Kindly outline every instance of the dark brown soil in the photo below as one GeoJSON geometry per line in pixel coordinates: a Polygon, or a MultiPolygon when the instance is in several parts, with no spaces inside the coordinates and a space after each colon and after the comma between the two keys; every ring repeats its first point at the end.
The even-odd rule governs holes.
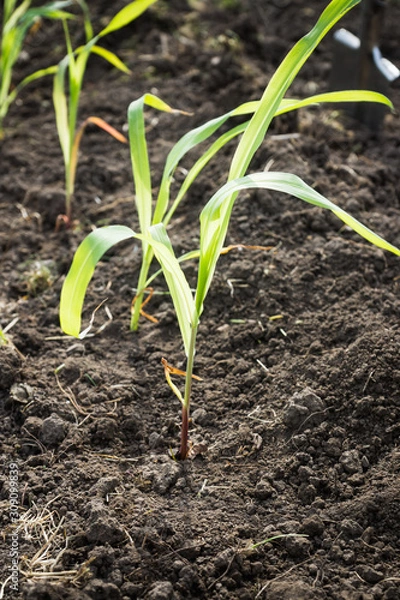
{"type": "MultiPolygon", "coordinates": [[[[139,247],[124,245],[100,264],[88,294],[84,318],[105,298],[113,321],[99,310],[95,326],[107,324],[103,330],[79,342],[61,335],[58,318],[59,292],[78,243],[92,227],[112,222],[136,226],[129,149],[92,127],[87,130],[80,155],[74,216],[81,225],[74,230],[54,232],[55,217],[63,210],[63,173],[51,102],[51,81],[47,79],[26,89],[8,114],[6,136],[0,144],[1,327],[11,324],[9,344],[0,346],[1,477],[2,543],[0,580],[5,582],[11,573],[13,540],[19,541],[19,591],[12,591],[9,579],[1,593],[7,598],[90,600],[266,599],[271,600],[394,600],[400,598],[400,392],[399,259],[372,247],[342,226],[334,216],[282,195],[262,192],[243,194],[235,207],[227,243],[272,246],[272,251],[236,250],[221,258],[200,328],[196,372],[203,380],[194,384],[190,440],[209,449],[191,460],[177,463],[169,456],[179,439],[180,407],[164,380],[161,357],[184,370],[184,357],[172,306],[161,277],[155,283],[156,292],[146,309],[160,320],[157,325],[143,319],[138,334],[129,332],[129,311],[140,264],[139,247]],[[12,472],[18,469],[18,530],[11,523],[12,472]]],[[[215,1],[160,1],[133,25],[103,41],[129,64],[134,76],[122,76],[95,56],[90,59],[81,105],[81,119],[94,113],[122,130],[129,102],[150,90],[174,106],[193,113],[193,117],[148,113],[148,133],[155,183],[171,144],[191,128],[260,94],[288,48],[312,26],[326,2],[245,1],[223,11],[215,1]]],[[[398,115],[387,115],[379,137],[345,119],[335,107],[312,108],[276,122],[250,170],[262,170],[270,161],[274,170],[292,171],[392,242],[400,246],[400,123],[398,115]]],[[[210,164],[177,214],[169,232],[178,253],[197,246],[199,213],[208,198],[226,178],[232,148],[210,164]]],[[[17,67],[16,78],[60,58],[62,34],[57,25],[46,25],[27,43],[28,60],[17,67]]],[[[328,36],[302,71],[291,93],[301,96],[328,89],[333,40],[328,36]]],[[[398,29],[400,5],[389,5],[381,51],[399,66],[398,29]]],[[[96,30],[124,3],[91,2],[96,30]]],[[[359,14],[356,9],[343,23],[357,32],[359,14]]],[[[400,107],[399,88],[389,91],[395,106],[400,107]]]]}

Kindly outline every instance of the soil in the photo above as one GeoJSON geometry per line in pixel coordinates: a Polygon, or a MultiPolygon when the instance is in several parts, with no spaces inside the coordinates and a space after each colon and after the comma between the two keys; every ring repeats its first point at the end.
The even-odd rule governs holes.
{"type": "MultiPolygon", "coordinates": [[[[190,435],[194,450],[192,459],[178,462],[171,457],[180,437],[180,406],[165,381],[161,358],[184,370],[184,355],[172,306],[161,277],[154,282],[155,292],[145,310],[158,319],[157,325],[143,318],[138,333],[129,332],[129,312],[140,266],[140,247],[126,244],[108,254],[96,271],[85,302],[84,324],[103,299],[109,311],[98,310],[92,335],[77,341],[62,335],[57,314],[61,287],[78,244],[93,227],[117,222],[137,228],[129,149],[91,126],[82,141],[74,206],[75,228],[55,230],[56,216],[63,211],[63,169],[51,101],[51,79],[43,79],[25,89],[9,112],[0,151],[1,324],[10,340],[0,347],[1,481],[2,530],[1,597],[34,600],[144,599],[393,600],[400,598],[400,392],[399,259],[366,243],[330,214],[277,193],[251,192],[240,196],[234,210],[227,243],[266,246],[271,250],[236,249],[221,258],[201,322],[195,370],[202,380],[194,383],[190,435]],[[12,551],[19,552],[18,590],[12,588],[12,551]],[[18,512],[17,528],[12,524],[13,508],[18,512]],[[17,486],[18,504],[11,502],[17,486]]],[[[258,98],[288,48],[311,28],[326,2],[309,1],[233,2],[161,0],[133,24],[103,40],[105,46],[117,52],[134,72],[124,76],[95,56],[90,59],[81,101],[81,118],[94,114],[125,131],[128,103],[150,90],[193,116],[146,113],[155,189],[169,148],[189,129],[250,99],[258,98]]],[[[297,116],[277,119],[249,170],[271,168],[295,173],[394,244],[400,245],[400,122],[398,114],[388,114],[377,135],[330,106],[303,109],[297,116]]],[[[226,180],[233,145],[210,163],[175,216],[168,231],[178,254],[197,246],[199,214],[209,196],[226,180]]],[[[45,23],[27,42],[25,59],[17,65],[15,80],[62,57],[62,31],[58,24],[45,23]]],[[[332,36],[327,37],[303,69],[290,94],[303,96],[328,89],[333,57],[332,36]]],[[[389,6],[380,50],[400,67],[398,37],[399,3],[389,6]]],[[[91,1],[95,32],[124,4],[91,1]]],[[[356,8],[341,23],[357,33],[360,15],[356,8]]],[[[396,107],[400,107],[399,85],[388,92],[396,107]]],[[[190,168],[195,152],[183,161],[182,168],[190,168]]]]}

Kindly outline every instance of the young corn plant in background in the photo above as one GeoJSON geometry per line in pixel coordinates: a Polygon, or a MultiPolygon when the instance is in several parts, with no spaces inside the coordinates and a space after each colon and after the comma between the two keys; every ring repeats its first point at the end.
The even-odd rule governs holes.
{"type": "Polygon", "coordinates": [[[42,6],[31,8],[31,0],[25,0],[17,6],[16,0],[4,0],[0,52],[0,140],[4,135],[4,120],[11,105],[19,93],[27,84],[36,80],[45,75],[55,73],[55,66],[39,70],[29,75],[13,87],[13,70],[21,54],[26,36],[32,29],[40,25],[41,19],[66,19],[74,17],[61,9],[71,4],[71,1],[64,1],[52,2],[42,6]]]}
{"type": "Polygon", "coordinates": [[[114,53],[98,45],[98,41],[105,36],[126,26],[142,14],[151,5],[158,0],[135,0],[129,3],[114,16],[105,28],[95,35],[91,23],[88,6],[85,0],[77,0],[83,12],[84,18],[84,26],[86,41],[85,45],[73,50],[67,19],[63,20],[64,30],[67,47],[67,54],[60,62],[56,69],[53,88],[53,101],[55,112],[57,129],[65,167],[65,191],[66,195],[65,212],[62,218],[67,227],[71,226],[72,208],[79,148],[83,133],[88,124],[92,123],[103,129],[119,141],[127,142],[125,137],[99,117],[89,116],[77,129],[77,123],[80,97],[87,64],[90,54],[95,53],[123,72],[129,74],[130,70],[114,53]]]}
{"type": "Polygon", "coordinates": [[[146,100],[157,109],[170,110],[165,104],[153,97],[142,98],[131,105],[129,117],[132,160],[139,216],[140,232],[135,232],[128,227],[116,225],[97,229],[88,235],[78,248],[61,292],[60,319],[62,329],[68,334],[80,337],[81,314],[86,290],[96,266],[106,251],[119,242],[133,238],[142,241],[144,257],[156,257],[168,286],[176,313],[186,358],[185,386],[183,395],[170,379],[171,370],[164,364],[167,380],[182,405],[181,440],[177,458],[185,459],[189,451],[188,435],[191,392],[197,333],[205,301],[213,279],[218,259],[223,249],[234,203],[240,191],[253,188],[274,190],[289,194],[306,202],[331,211],[358,234],[377,246],[400,256],[400,250],[383,239],[326,198],[314,190],[296,175],[282,172],[265,172],[245,175],[251,160],[265,137],[272,119],[278,114],[317,102],[337,101],[376,101],[392,107],[391,102],[385,97],[374,92],[362,91],[347,91],[323,94],[302,100],[287,100],[284,96],[300,69],[324,36],[341,17],[361,0],[333,0],[323,12],[315,26],[289,52],[271,79],[260,101],[246,104],[220,118],[221,124],[234,114],[253,113],[250,120],[218,138],[191,169],[175,200],[169,208],[169,186],[174,168],[185,151],[218,129],[217,119],[187,135],[174,147],[168,157],[162,179],[161,190],[153,212],[151,206],[151,183],[143,121],[140,107],[146,100]],[[177,205],[197,174],[214,154],[230,139],[243,133],[232,159],[227,182],[207,202],[200,215],[200,249],[188,254],[198,258],[197,284],[193,293],[172,247],[166,227],[177,205]]]}

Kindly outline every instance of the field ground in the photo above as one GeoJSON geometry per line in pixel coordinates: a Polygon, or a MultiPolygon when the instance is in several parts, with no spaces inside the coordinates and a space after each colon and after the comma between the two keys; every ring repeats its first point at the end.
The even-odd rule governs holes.
{"type": "MultiPolygon", "coordinates": [[[[100,264],[88,294],[83,322],[104,299],[113,318],[98,310],[93,336],[80,341],[61,336],[58,317],[59,292],[78,243],[93,226],[117,222],[137,227],[129,150],[99,130],[88,128],[82,143],[74,208],[77,228],[54,231],[56,216],[63,211],[63,173],[51,102],[51,79],[27,87],[8,115],[6,136],[0,143],[1,327],[15,322],[9,333],[12,344],[0,346],[1,484],[2,528],[1,581],[9,577],[12,530],[10,523],[10,464],[18,465],[19,513],[19,592],[5,586],[4,597],[38,600],[178,600],[182,599],[233,600],[394,600],[400,598],[400,450],[400,344],[399,259],[372,247],[345,228],[334,216],[277,193],[242,193],[235,206],[227,243],[269,246],[269,251],[234,250],[221,258],[201,323],[195,371],[203,380],[194,384],[191,440],[208,450],[183,463],[173,461],[169,454],[179,439],[179,404],[164,381],[161,357],[184,370],[184,356],[172,307],[162,277],[154,281],[155,293],[145,309],[159,320],[157,325],[143,319],[138,334],[129,332],[129,311],[140,263],[140,247],[126,243],[100,264]]],[[[246,101],[259,98],[273,71],[291,45],[312,27],[325,2],[244,0],[224,11],[213,1],[157,3],[133,25],[103,41],[131,67],[133,76],[121,75],[97,57],[90,58],[81,107],[81,118],[94,114],[123,130],[129,103],[149,90],[193,116],[146,113],[154,182],[158,182],[167,152],[187,130],[246,101]]],[[[331,107],[314,107],[276,121],[252,164],[251,172],[269,168],[295,173],[394,244],[400,245],[400,115],[388,113],[378,138],[331,107]]],[[[168,230],[178,254],[197,246],[199,210],[226,177],[233,145],[206,168],[168,230]]],[[[28,40],[26,61],[18,66],[16,78],[61,58],[62,33],[57,24],[46,24],[28,40]]],[[[300,97],[328,89],[334,44],[328,36],[295,81],[291,95],[300,97]]],[[[382,53],[399,66],[398,24],[400,6],[389,6],[382,43],[382,53]]],[[[124,3],[90,2],[96,31],[124,3]]],[[[360,15],[356,8],[342,23],[357,33],[360,15]]],[[[389,95],[399,110],[399,88],[394,86],[389,95]]],[[[194,151],[181,166],[187,170],[197,155],[194,151]]],[[[186,266],[190,278],[195,265],[186,266]]]]}

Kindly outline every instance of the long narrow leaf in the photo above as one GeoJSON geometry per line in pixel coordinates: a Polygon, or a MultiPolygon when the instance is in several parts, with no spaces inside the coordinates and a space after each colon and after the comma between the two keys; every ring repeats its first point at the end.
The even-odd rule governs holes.
{"type": "Polygon", "coordinates": [[[335,103],[362,102],[372,102],[382,104],[394,111],[393,103],[384,95],[378,92],[366,90],[341,90],[343,91],[327,92],[311,96],[301,100],[297,99],[285,99],[281,104],[274,116],[279,115],[315,104],[326,103],[335,103]]]}
{"type": "Polygon", "coordinates": [[[84,25],[86,40],[87,42],[91,40],[94,36],[93,28],[91,23],[90,14],[89,8],[87,2],[84,0],[76,0],[79,5],[80,6],[83,13],[84,21],[84,25]]]}
{"type": "Polygon", "coordinates": [[[16,2],[16,0],[6,0],[4,1],[3,14],[3,23],[6,23],[10,18],[15,8],[16,2]]]}
{"type": "Polygon", "coordinates": [[[24,0],[10,15],[5,24],[3,31],[3,35],[7,35],[9,32],[11,30],[18,27],[18,22],[26,13],[31,3],[31,0],[24,0]]]}
{"type": "Polygon", "coordinates": [[[81,326],[81,316],[85,295],[96,266],[106,252],[115,245],[132,238],[142,239],[146,238],[147,243],[151,245],[161,266],[173,300],[186,352],[189,347],[191,326],[195,316],[194,299],[188,283],[175,256],[164,226],[162,224],[150,228],[148,235],[144,236],[136,233],[128,227],[115,225],[96,229],[85,238],[76,251],[73,261],[62,288],[60,303],[60,324],[64,332],[79,338],[81,326]]]}
{"type": "Polygon", "coordinates": [[[237,193],[245,189],[256,188],[261,188],[284,192],[316,206],[330,210],[357,233],[376,246],[400,256],[400,250],[369,229],[332,202],[317,192],[296,175],[278,172],[264,172],[250,175],[229,182],[217,191],[204,208],[200,216],[201,227],[200,236],[200,254],[198,280],[196,299],[196,310],[201,314],[204,301],[211,283],[215,269],[226,235],[232,209],[237,193]]]}
{"type": "Polygon", "coordinates": [[[136,0],[126,6],[117,13],[110,22],[105,29],[104,29],[99,33],[99,37],[102,37],[114,31],[121,29],[141,15],[146,9],[158,0],[136,0]]]}
{"type": "Polygon", "coordinates": [[[6,115],[8,108],[16,98],[21,90],[27,85],[32,82],[38,79],[47,75],[54,75],[57,71],[58,66],[54,66],[42,69],[41,69],[29,75],[22,80],[8,95],[4,103],[4,107],[0,102],[0,115],[2,114],[6,115]],[[2,108],[6,108],[5,109],[3,114],[2,108]]]}
{"type": "Polygon", "coordinates": [[[226,122],[232,113],[230,112],[213,119],[202,125],[190,131],[186,134],[176,143],[168,154],[164,170],[154,213],[153,224],[156,224],[162,221],[168,207],[169,193],[172,175],[182,157],[197,145],[209,138],[212,134],[226,122]]]}
{"type": "Polygon", "coordinates": [[[66,2],[54,3],[53,4],[41,7],[32,8],[27,11],[26,15],[27,19],[29,19],[31,23],[38,17],[56,20],[61,19],[71,19],[75,20],[76,16],[71,13],[61,10],[61,8],[72,4],[72,2],[66,2]]]}
{"type": "MultiPolygon", "coordinates": [[[[230,117],[241,116],[253,113],[259,105],[259,101],[253,101],[244,103],[231,111],[220,116],[216,117],[188,132],[176,143],[168,154],[163,173],[153,219],[153,225],[162,221],[167,210],[169,201],[169,192],[173,174],[180,160],[192,149],[213,135],[230,117]]],[[[225,144],[229,139],[225,138],[225,144]]]]}
{"type": "Polygon", "coordinates": [[[130,70],[116,54],[98,45],[94,45],[91,49],[91,52],[103,58],[113,66],[126,74],[130,74],[131,72],[130,70]]]}
{"type": "Polygon", "coordinates": [[[323,12],[312,30],[296,43],[286,56],[272,77],[262,96],[259,106],[253,116],[238,146],[232,161],[229,175],[229,179],[235,179],[244,175],[251,160],[264,138],[270,124],[285,94],[301,68],[326,34],[348,11],[360,2],[360,0],[333,0],[323,12]]]}
{"type": "Polygon", "coordinates": [[[60,303],[60,321],[61,327],[66,334],[79,337],[81,325],[81,314],[86,291],[94,272],[95,267],[102,257],[110,248],[118,243],[136,236],[135,232],[126,226],[117,226],[117,225],[97,229],[88,235],[79,246],[74,256],[73,261],[62,288],[60,303]]]}
{"type": "Polygon", "coordinates": [[[166,226],[169,222],[180,203],[188,191],[190,187],[197,178],[200,173],[218,151],[230,141],[245,131],[248,121],[233,128],[222,135],[205,151],[188,172],[183,182],[175,199],[163,221],[166,226]]]}
{"type": "MultiPolygon", "coordinates": [[[[315,104],[324,103],[359,102],[375,102],[383,104],[393,109],[393,105],[387,97],[377,92],[361,90],[343,90],[345,91],[329,92],[312,96],[301,100],[297,99],[283,99],[274,116],[279,115],[315,104]]],[[[186,176],[177,195],[166,216],[163,220],[164,224],[168,224],[178,206],[194,181],[202,170],[219,150],[231,140],[243,133],[248,125],[249,121],[246,121],[228,131],[223,134],[203,153],[190,170],[186,176]]],[[[218,127],[230,117],[235,116],[244,115],[256,111],[261,101],[252,101],[254,102],[244,104],[227,114],[222,116],[218,127]]],[[[193,136],[191,141],[193,145],[187,143],[185,151],[190,150],[195,143],[199,143],[203,140],[202,136],[197,137],[193,136]]],[[[181,157],[179,154],[176,158],[174,168],[181,157]]],[[[161,184],[161,189],[165,193],[167,188],[161,184]]],[[[171,164],[168,173],[170,174],[172,170],[171,164]]]]}
{"type": "Polygon", "coordinates": [[[72,146],[72,139],[69,132],[69,119],[67,98],[64,89],[66,72],[69,62],[69,56],[67,55],[59,64],[53,83],[53,102],[55,110],[56,124],[60,143],[64,159],[65,165],[69,165],[70,159],[70,153],[72,146]]]}
{"type": "Polygon", "coordinates": [[[152,239],[152,248],[156,257],[160,264],[172,298],[176,313],[185,349],[186,356],[188,356],[192,328],[197,322],[193,295],[187,280],[173,251],[165,226],[161,223],[151,227],[148,232],[152,239]]]}
{"type": "Polygon", "coordinates": [[[128,119],[132,169],[135,187],[135,197],[141,232],[147,231],[151,224],[152,218],[152,211],[151,178],[145,130],[144,115],[144,109],[145,105],[149,106],[158,110],[168,112],[179,112],[172,108],[158,97],[151,94],[146,94],[131,103],[128,109],[128,119]]]}

